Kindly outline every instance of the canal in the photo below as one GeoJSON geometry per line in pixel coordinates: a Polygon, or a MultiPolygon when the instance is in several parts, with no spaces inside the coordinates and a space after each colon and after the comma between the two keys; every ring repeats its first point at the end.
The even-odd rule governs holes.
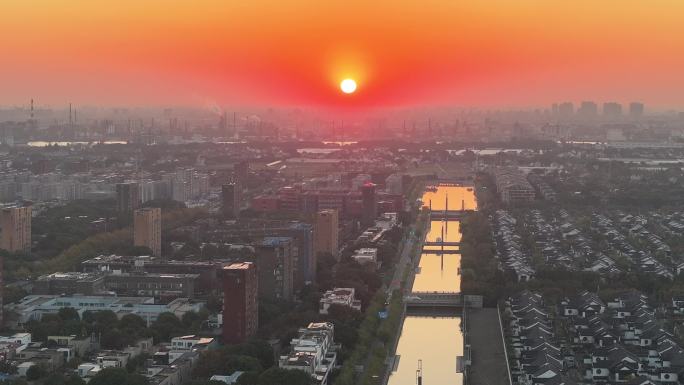
{"type": "MultiPolygon", "coordinates": [[[[455,315],[446,314],[442,316],[427,316],[407,315],[404,320],[396,352],[399,357],[398,364],[389,377],[388,385],[415,385],[420,360],[422,368],[422,385],[462,385],[463,375],[456,372],[456,357],[463,354],[463,336],[461,332],[461,318],[455,315]]],[[[416,292],[460,292],[460,254],[450,253],[422,252],[411,291],[416,292]]],[[[438,186],[435,191],[426,191],[422,198],[423,204],[435,211],[448,210],[477,210],[477,203],[472,188],[455,186],[438,186]]],[[[447,242],[459,242],[461,237],[459,220],[432,220],[425,241],[436,242],[441,239],[447,242]]],[[[445,246],[445,248],[457,249],[459,246],[445,246]]]]}

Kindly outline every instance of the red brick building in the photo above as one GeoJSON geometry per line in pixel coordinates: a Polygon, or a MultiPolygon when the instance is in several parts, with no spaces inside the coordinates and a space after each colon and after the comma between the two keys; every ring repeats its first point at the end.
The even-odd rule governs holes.
{"type": "Polygon", "coordinates": [[[247,262],[242,263],[235,263],[224,267],[222,271],[223,275],[224,291],[223,318],[223,342],[227,344],[235,344],[245,342],[247,339],[256,334],[258,327],[258,305],[257,300],[258,286],[258,280],[256,267],[253,263],[247,262]]]}

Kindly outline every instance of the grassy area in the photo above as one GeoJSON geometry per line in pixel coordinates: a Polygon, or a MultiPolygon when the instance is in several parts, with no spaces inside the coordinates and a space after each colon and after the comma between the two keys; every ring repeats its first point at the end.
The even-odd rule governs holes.
{"type": "Polygon", "coordinates": [[[48,209],[33,219],[32,228],[34,243],[32,250],[37,259],[45,259],[54,257],[69,247],[97,233],[98,229],[92,226],[92,222],[99,219],[106,221],[108,230],[115,230],[130,225],[133,216],[119,217],[115,200],[96,201],[92,200],[77,200],[66,204],[48,209]]]}
{"type": "MultiPolygon", "coordinates": [[[[118,250],[125,250],[131,247],[132,243],[132,227],[126,227],[126,228],[94,235],[68,248],[54,258],[47,261],[43,264],[39,265],[37,271],[41,273],[78,269],[78,265],[84,260],[96,256],[100,253],[109,252],[114,252],[118,250]]],[[[192,222],[201,217],[207,215],[205,210],[196,208],[190,209],[184,208],[163,212],[162,217],[162,231],[166,231],[192,222]]]]}
{"type": "Polygon", "coordinates": [[[401,324],[401,318],[403,314],[403,302],[401,290],[396,290],[393,294],[388,313],[388,318],[382,321],[378,330],[376,337],[379,342],[373,348],[370,359],[361,383],[365,385],[372,385],[381,384],[387,368],[386,366],[387,359],[394,349],[393,344],[395,340],[401,324]]]}
{"type": "Polygon", "coordinates": [[[335,385],[359,384],[370,385],[381,384],[386,370],[386,361],[393,348],[393,343],[399,330],[403,310],[402,291],[398,290],[393,293],[391,302],[388,308],[388,317],[382,321],[378,316],[378,311],[383,310],[384,294],[379,290],[366,314],[366,318],[359,329],[359,340],[354,351],[344,364],[341,372],[334,382],[335,385]],[[354,369],[359,365],[365,368],[359,379],[354,369]]]}
{"type": "Polygon", "coordinates": [[[407,191],[406,197],[408,202],[412,204],[414,202],[422,196],[425,186],[426,181],[425,177],[414,177],[409,188],[405,191],[407,191]]]}
{"type": "MultiPolygon", "coordinates": [[[[84,260],[105,253],[131,254],[136,253],[140,248],[133,247],[132,227],[129,225],[120,229],[115,226],[112,230],[88,235],[84,233],[82,239],[74,238],[60,244],[64,245],[62,250],[56,249],[54,254],[47,253],[14,253],[2,252],[6,275],[5,276],[7,282],[22,279],[31,279],[50,272],[80,270],[79,264],[84,260]]],[[[162,230],[164,231],[188,224],[197,219],[206,215],[206,210],[197,208],[190,209],[184,208],[164,210],[162,216],[162,230]]],[[[49,226],[56,226],[52,222],[49,226]]]]}

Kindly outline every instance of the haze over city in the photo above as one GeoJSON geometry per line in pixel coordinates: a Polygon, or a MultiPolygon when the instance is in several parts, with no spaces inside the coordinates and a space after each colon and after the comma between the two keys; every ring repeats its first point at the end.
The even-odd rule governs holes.
{"type": "Polygon", "coordinates": [[[684,26],[684,2],[672,0],[483,1],[137,0],[4,0],[0,6],[0,385],[684,385],[684,26]]]}
{"type": "Polygon", "coordinates": [[[71,102],[83,105],[114,106],[201,106],[210,101],[226,106],[359,108],[438,105],[495,108],[543,107],[556,100],[641,101],[659,109],[681,107],[684,35],[681,23],[682,4],[676,0],[632,1],[598,1],[550,2],[541,0],[464,2],[442,1],[315,2],[306,0],[231,2],[207,0],[192,1],[119,1],[106,4],[84,0],[31,2],[4,0],[0,31],[3,60],[0,64],[1,105],[25,105],[31,97],[43,105],[56,106],[71,102]],[[338,83],[346,77],[356,78],[359,88],[352,98],[339,92],[338,83]]]}

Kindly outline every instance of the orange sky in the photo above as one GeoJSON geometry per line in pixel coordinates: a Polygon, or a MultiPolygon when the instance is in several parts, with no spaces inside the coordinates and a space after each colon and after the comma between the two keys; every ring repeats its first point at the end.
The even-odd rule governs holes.
{"type": "Polygon", "coordinates": [[[75,0],[3,0],[0,15],[0,104],[23,104],[31,97],[44,104],[61,104],[71,101],[82,104],[128,105],[201,104],[210,99],[220,104],[261,105],[343,106],[360,107],[403,105],[524,106],[545,105],[558,100],[641,100],[650,105],[681,107],[684,87],[684,3],[680,0],[496,0],[474,1],[448,0],[339,1],[235,0],[125,0],[109,1],[75,0]],[[338,82],[347,76],[356,78],[360,86],[356,94],[350,96],[339,93],[338,82]]]}

